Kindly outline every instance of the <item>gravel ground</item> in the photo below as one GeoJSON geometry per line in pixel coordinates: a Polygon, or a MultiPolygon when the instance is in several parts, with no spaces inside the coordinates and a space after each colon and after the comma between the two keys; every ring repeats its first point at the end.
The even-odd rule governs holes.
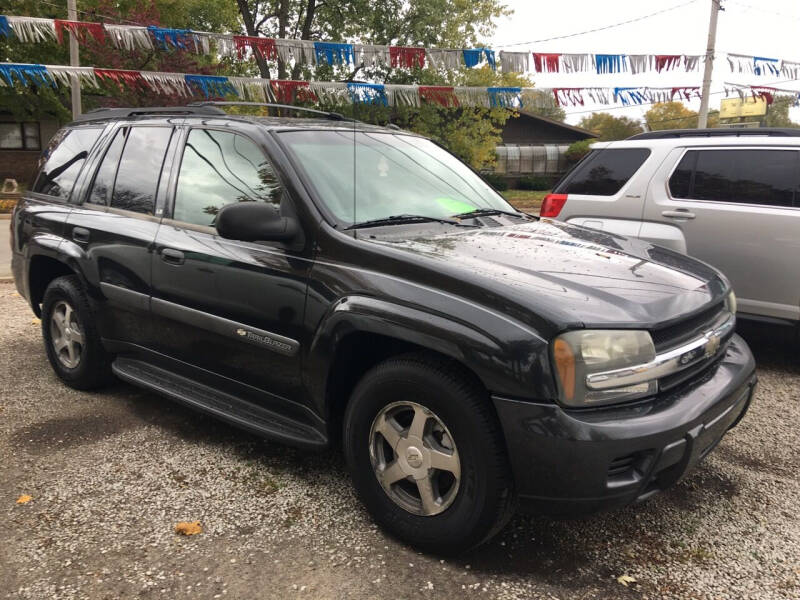
{"type": "Polygon", "coordinates": [[[0,569],[0,595],[9,598],[454,598],[794,598],[800,598],[800,434],[800,371],[797,348],[758,331],[749,337],[759,362],[760,388],[748,417],[682,483],[645,504],[582,520],[556,521],[519,515],[492,543],[453,561],[422,555],[385,536],[371,522],[354,496],[339,454],[306,454],[258,439],[147,393],[120,383],[101,393],[80,393],[59,384],[46,362],[37,321],[10,284],[0,284],[0,569]],[[176,522],[200,520],[204,532],[190,537],[174,534],[176,522]],[[617,580],[624,574],[636,580],[625,586],[617,580]],[[33,496],[27,504],[16,504],[22,494],[33,496]]]}

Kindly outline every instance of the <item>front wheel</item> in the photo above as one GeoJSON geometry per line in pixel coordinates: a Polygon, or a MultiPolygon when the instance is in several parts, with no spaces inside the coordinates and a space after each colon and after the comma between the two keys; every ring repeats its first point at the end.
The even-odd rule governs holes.
{"type": "Polygon", "coordinates": [[[500,530],[512,513],[513,487],[499,425],[486,395],[477,382],[457,364],[423,355],[408,355],[381,363],[365,375],[357,386],[347,407],[344,426],[344,451],[356,490],[374,519],[395,536],[421,549],[447,554],[465,551],[483,542],[500,530]]]}

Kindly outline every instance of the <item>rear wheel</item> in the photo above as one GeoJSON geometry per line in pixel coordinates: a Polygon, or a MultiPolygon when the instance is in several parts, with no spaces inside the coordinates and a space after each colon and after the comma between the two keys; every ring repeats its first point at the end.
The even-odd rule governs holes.
{"type": "Polygon", "coordinates": [[[348,405],[344,426],[344,450],[355,487],[366,507],[376,521],[395,536],[424,550],[448,554],[464,551],[483,542],[500,530],[512,513],[513,503],[512,482],[499,425],[485,393],[467,372],[454,363],[422,355],[409,355],[384,362],[367,373],[358,384],[348,405]]]}
{"type": "Polygon", "coordinates": [[[111,378],[110,359],[101,342],[91,304],[77,277],[73,275],[60,277],[52,281],[45,290],[42,307],[42,331],[49,362],[59,378],[68,385],[77,389],[93,389],[108,383],[111,378]]]}

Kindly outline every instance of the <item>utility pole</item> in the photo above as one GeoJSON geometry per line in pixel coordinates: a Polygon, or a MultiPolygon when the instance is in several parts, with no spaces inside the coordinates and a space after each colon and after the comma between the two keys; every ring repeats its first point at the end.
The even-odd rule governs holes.
{"type": "Polygon", "coordinates": [[[721,0],[711,0],[711,9],[706,56],[705,55],[704,75],[700,108],[698,122],[698,128],[702,129],[707,127],[708,114],[709,108],[709,99],[715,53],[715,49],[716,37],[718,14],[721,9],[721,0]]]}
{"type": "MultiPolygon", "coordinates": [[[[80,79],[76,74],[71,77],[71,96],[72,112],[73,118],[77,118],[82,112],[81,103],[81,98],[80,79]]],[[[70,66],[79,66],[79,52],[78,41],[74,33],[70,30],[69,41],[70,66]]],[[[77,21],[77,15],[76,0],[67,0],[68,19],[72,21],[77,21]]]]}

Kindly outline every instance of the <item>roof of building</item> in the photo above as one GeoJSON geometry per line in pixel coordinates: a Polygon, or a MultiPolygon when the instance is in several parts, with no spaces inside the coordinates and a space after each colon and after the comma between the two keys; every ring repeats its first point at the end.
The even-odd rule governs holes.
{"type": "Polygon", "coordinates": [[[571,131],[572,132],[584,135],[588,138],[598,138],[597,134],[585,129],[567,124],[563,122],[555,120],[527,110],[521,109],[516,109],[516,112],[519,112],[521,116],[536,120],[571,131]]]}

